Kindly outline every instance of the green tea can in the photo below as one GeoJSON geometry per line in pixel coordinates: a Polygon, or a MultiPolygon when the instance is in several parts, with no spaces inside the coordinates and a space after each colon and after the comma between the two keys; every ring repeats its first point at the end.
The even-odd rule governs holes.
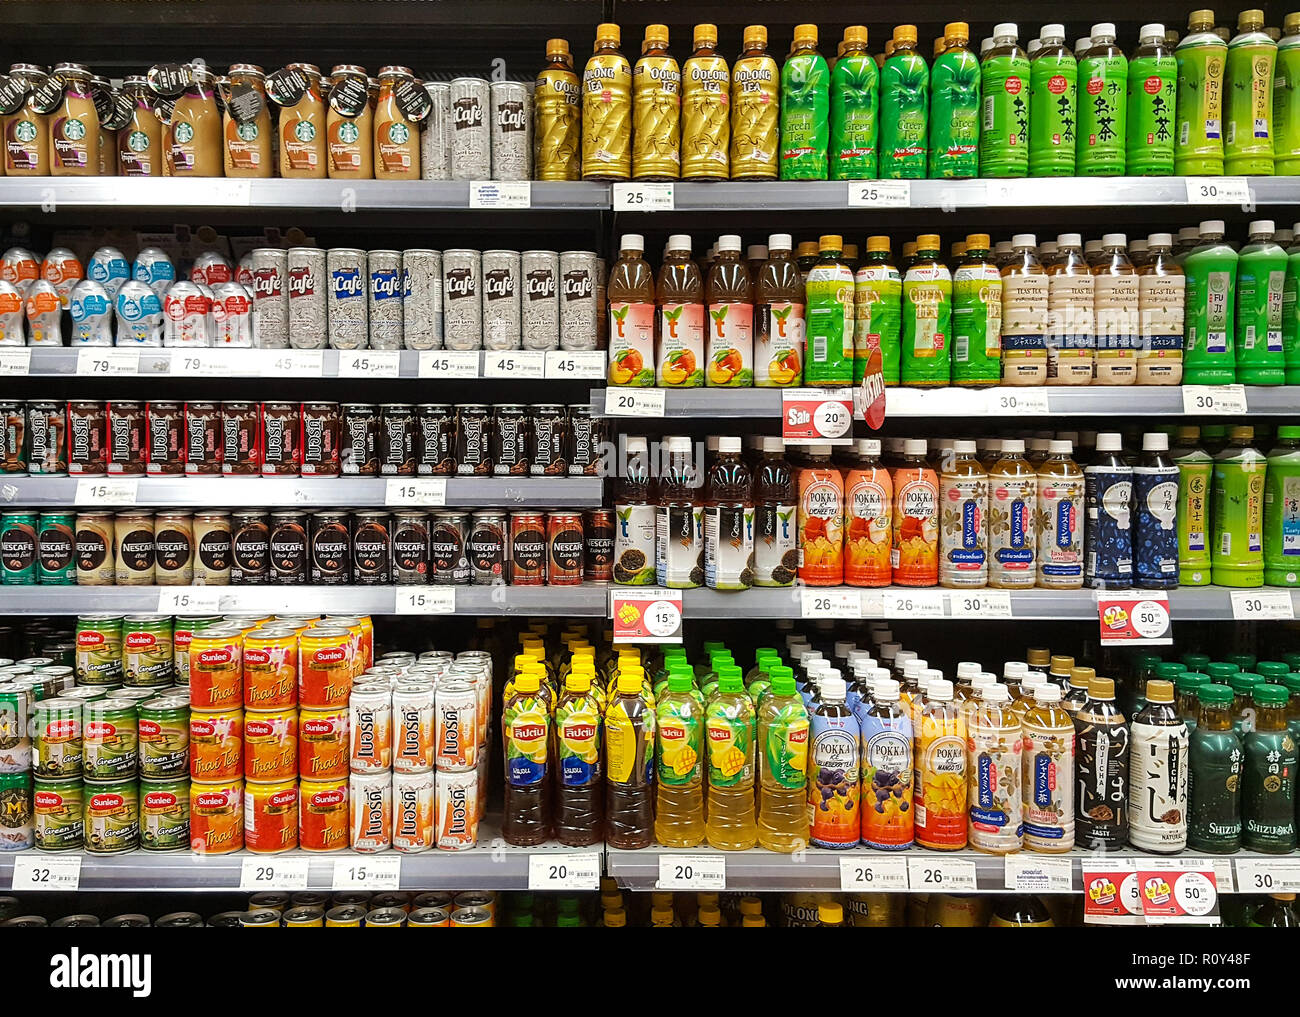
{"type": "Polygon", "coordinates": [[[190,786],[188,779],[175,780],[140,780],[140,844],[146,851],[171,851],[189,848],[190,786]]]}
{"type": "Polygon", "coordinates": [[[48,780],[37,778],[34,783],[33,810],[34,841],[36,849],[45,852],[79,850],[83,845],[83,781],[79,778],[48,780]]]}
{"type": "Polygon", "coordinates": [[[137,706],[129,699],[109,698],[84,704],[82,715],[84,754],[83,773],[86,780],[119,780],[136,777],[138,760],[137,706]]]}
{"type": "Polygon", "coordinates": [[[122,646],[122,616],[109,614],[79,615],[76,625],[76,645],[75,676],[78,685],[123,685],[122,646]]]}
{"type": "Polygon", "coordinates": [[[173,684],[175,674],[172,618],[168,616],[142,615],[128,615],[123,618],[122,635],[124,684],[131,687],[165,687],[173,684]]]}
{"type": "Polygon", "coordinates": [[[138,707],[139,772],[142,777],[152,780],[188,777],[189,719],[188,701],[182,697],[169,696],[152,699],[138,707]]]}
{"type": "Polygon", "coordinates": [[[83,790],[84,808],[84,829],[85,851],[96,854],[113,854],[133,850],[140,846],[139,806],[139,786],[135,779],[107,782],[86,782],[83,790]]]}
{"type": "Polygon", "coordinates": [[[34,724],[33,728],[34,772],[36,776],[47,779],[81,777],[83,770],[82,702],[66,698],[54,698],[38,702],[33,709],[34,724]]]}

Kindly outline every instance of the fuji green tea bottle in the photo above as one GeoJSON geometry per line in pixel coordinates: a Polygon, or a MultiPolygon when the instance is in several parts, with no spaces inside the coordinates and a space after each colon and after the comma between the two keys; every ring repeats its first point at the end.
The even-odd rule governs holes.
{"type": "Polygon", "coordinates": [[[1212,220],[1200,223],[1200,242],[1184,260],[1186,312],[1185,331],[1184,384],[1221,385],[1236,382],[1235,337],[1234,316],[1238,262],[1237,252],[1224,241],[1224,221],[1212,220]]]}
{"type": "Polygon", "coordinates": [[[830,98],[830,142],[829,165],[831,179],[871,179],[877,177],[877,154],[879,74],[874,59],[868,52],[868,30],[863,26],[850,26],[844,30],[843,51],[836,61],[831,75],[830,98]]]}
{"type": "Polygon", "coordinates": [[[1285,362],[1282,337],[1283,293],[1288,261],[1287,253],[1273,241],[1274,223],[1268,219],[1250,222],[1248,229],[1249,242],[1238,252],[1236,296],[1236,373],[1240,383],[1254,385],[1281,385],[1285,379],[1285,362]]]}
{"type": "Polygon", "coordinates": [[[1200,443],[1199,427],[1181,425],[1176,432],[1176,445],[1170,452],[1179,470],[1177,517],[1179,578],[1179,586],[1207,586],[1211,580],[1211,557],[1209,547],[1210,508],[1213,460],[1200,443]]]}
{"type": "Polygon", "coordinates": [[[881,82],[879,172],[883,179],[920,179],[926,176],[928,134],[929,86],[929,70],[924,58],[917,49],[917,30],[915,25],[900,25],[895,30],[893,51],[885,61],[881,82]]]}
{"type": "Polygon", "coordinates": [[[1264,17],[1261,9],[1242,11],[1238,18],[1238,33],[1229,42],[1225,81],[1225,172],[1230,175],[1272,175],[1274,171],[1274,154],[1272,124],[1272,105],[1277,44],[1264,30],[1264,17]]]}
{"type": "Polygon", "coordinates": [[[1219,175],[1223,173],[1223,135],[1222,131],[1224,74],[1227,60],[1227,45],[1214,31],[1214,11],[1198,9],[1189,15],[1188,32],[1176,47],[1174,54],[1177,66],[1177,111],[1174,173],[1178,175],[1219,175]]]}
{"type": "Polygon", "coordinates": [[[1015,23],[1001,23],[994,28],[992,48],[984,58],[981,70],[984,120],[980,140],[980,166],[983,177],[1018,177],[1027,175],[1029,162],[1030,93],[1030,63],[1027,55],[1018,43],[1018,29],[1015,23]]]}
{"type": "Polygon", "coordinates": [[[1284,425],[1278,427],[1276,445],[1268,454],[1264,501],[1264,583],[1269,586],[1300,587],[1300,426],[1284,425]]]}
{"type": "Polygon", "coordinates": [[[1090,46],[1080,61],[1078,75],[1079,113],[1076,172],[1080,176],[1124,175],[1125,166],[1128,61],[1116,42],[1115,26],[1111,23],[1100,23],[1092,26],[1090,46]]]}
{"type": "Polygon", "coordinates": [[[780,180],[826,180],[828,173],[829,122],[829,93],[830,73],[826,61],[817,48],[818,26],[806,24],[795,27],[792,51],[783,66],[781,78],[781,115],[780,119],[781,153],[780,180]]]}
{"type": "Polygon", "coordinates": [[[969,48],[969,26],[963,22],[946,24],[943,51],[936,56],[930,76],[931,104],[929,122],[929,176],[936,178],[969,178],[979,175],[982,143],[980,129],[981,70],[979,60],[969,48]]]}
{"type": "Polygon", "coordinates": [[[1300,385],[1300,240],[1295,240],[1287,249],[1287,267],[1283,293],[1282,328],[1286,385],[1300,385]]]}
{"type": "Polygon", "coordinates": [[[1174,55],[1164,44],[1164,24],[1146,24],[1140,29],[1138,46],[1128,67],[1126,154],[1126,173],[1131,176],[1166,176],[1173,173],[1175,145],[1175,115],[1177,64],[1174,55]]]}
{"type": "Polygon", "coordinates": [[[1264,564],[1262,547],[1263,513],[1267,460],[1259,450],[1253,447],[1254,429],[1248,425],[1231,428],[1228,446],[1215,456],[1212,486],[1212,580],[1214,585],[1244,588],[1262,586],[1264,578],[1264,564]]]}
{"type": "Polygon", "coordinates": [[[1284,18],[1283,36],[1278,45],[1273,91],[1274,161],[1274,172],[1278,175],[1300,175],[1300,13],[1291,13],[1284,18]]]}
{"type": "Polygon", "coordinates": [[[1065,30],[1063,24],[1044,25],[1040,33],[1041,46],[1030,59],[1030,83],[1029,176],[1073,176],[1075,171],[1077,111],[1077,86],[1078,66],[1074,55],[1065,44],[1065,30]]]}

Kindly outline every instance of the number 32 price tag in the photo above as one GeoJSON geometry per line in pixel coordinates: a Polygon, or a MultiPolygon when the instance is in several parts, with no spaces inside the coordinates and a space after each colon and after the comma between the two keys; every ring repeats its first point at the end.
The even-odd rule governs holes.
{"type": "Polygon", "coordinates": [[[55,891],[76,891],[79,887],[81,856],[54,856],[19,853],[14,858],[12,890],[55,891]]]}

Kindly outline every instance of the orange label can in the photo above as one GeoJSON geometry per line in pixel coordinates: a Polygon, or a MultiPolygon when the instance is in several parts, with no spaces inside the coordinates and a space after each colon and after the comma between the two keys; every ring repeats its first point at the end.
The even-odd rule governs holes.
{"type": "Polygon", "coordinates": [[[354,851],[370,853],[386,850],[391,846],[392,812],[392,776],[388,771],[378,773],[352,774],[349,780],[349,843],[354,851]]]}
{"type": "Polygon", "coordinates": [[[437,847],[443,850],[461,850],[476,846],[479,819],[478,790],[478,775],[476,771],[459,773],[447,773],[439,772],[435,774],[437,847]]]}
{"type": "Polygon", "coordinates": [[[251,853],[277,853],[298,848],[299,793],[296,778],[272,784],[247,784],[244,793],[243,821],[245,846],[251,853]]]}
{"type": "Polygon", "coordinates": [[[277,710],[298,706],[298,640],[296,634],[263,634],[255,632],[245,638],[243,654],[244,707],[251,710],[277,710]]]}
{"type": "Polygon", "coordinates": [[[346,776],[341,779],[328,781],[302,781],[299,790],[299,846],[306,851],[327,852],[347,848],[349,840],[349,784],[346,776]]]}
{"type": "Polygon", "coordinates": [[[415,853],[431,849],[434,843],[435,809],[435,778],[432,772],[410,774],[396,773],[393,777],[393,822],[392,843],[396,850],[409,853],[415,853]]]}
{"type": "Polygon", "coordinates": [[[345,708],[329,710],[302,710],[299,715],[298,752],[298,771],[302,780],[327,781],[346,779],[349,769],[349,711],[345,708]]]}
{"type": "Polygon", "coordinates": [[[243,849],[243,782],[239,779],[218,783],[191,783],[190,796],[190,838],[193,851],[203,854],[223,854],[243,849]]]}
{"type": "Polygon", "coordinates": [[[301,706],[310,709],[322,709],[346,706],[351,689],[355,661],[351,636],[345,628],[333,627],[321,627],[306,631],[299,638],[298,698],[301,706]]]}
{"type": "Polygon", "coordinates": [[[189,656],[191,706],[196,709],[215,710],[236,710],[243,704],[242,670],[242,634],[213,635],[211,629],[201,634],[196,634],[191,638],[189,656]]]}
{"type": "Polygon", "coordinates": [[[376,772],[390,772],[393,764],[393,740],[391,694],[386,686],[359,686],[352,691],[349,704],[350,768],[353,773],[376,772]]]}
{"type": "Polygon", "coordinates": [[[243,726],[244,716],[242,710],[216,711],[193,708],[190,713],[189,730],[190,775],[192,780],[204,782],[242,781],[243,726]]]}
{"type": "Polygon", "coordinates": [[[258,712],[248,711],[244,719],[244,775],[247,782],[272,783],[296,779],[298,775],[298,713],[291,708],[277,711],[258,712]]]}
{"type": "Polygon", "coordinates": [[[397,687],[392,693],[393,753],[393,769],[399,773],[416,773],[430,771],[434,764],[434,710],[435,698],[433,685],[428,682],[397,687]]]}

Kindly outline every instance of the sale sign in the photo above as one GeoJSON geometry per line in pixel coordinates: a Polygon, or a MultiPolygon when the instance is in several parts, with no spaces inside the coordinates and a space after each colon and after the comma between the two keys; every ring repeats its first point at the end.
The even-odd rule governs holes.
{"type": "Polygon", "coordinates": [[[884,422],[886,410],[886,395],[881,352],[877,346],[870,352],[857,396],[860,412],[867,425],[874,430],[879,430],[884,422]]]}
{"type": "Polygon", "coordinates": [[[1171,620],[1167,596],[1163,591],[1122,591],[1114,593],[1100,593],[1097,598],[1100,627],[1100,638],[1103,645],[1168,645],[1172,643],[1171,620]]]}
{"type": "Polygon", "coordinates": [[[1099,857],[1095,859],[1085,859],[1082,864],[1082,880],[1084,896],[1084,924],[1111,925],[1141,925],[1144,921],[1134,860],[1110,859],[1099,857]]]}
{"type": "Polygon", "coordinates": [[[1153,861],[1142,859],[1136,874],[1140,900],[1146,921],[1150,924],[1216,924],[1219,913],[1217,882],[1212,864],[1204,859],[1184,859],[1153,861]]]}
{"type": "Polygon", "coordinates": [[[812,444],[817,443],[848,444],[852,437],[853,407],[853,391],[849,389],[817,389],[801,388],[783,390],[783,437],[787,444],[812,444]]]}
{"type": "Polygon", "coordinates": [[[682,591],[648,587],[644,588],[620,588],[611,590],[610,609],[613,625],[613,642],[656,643],[681,642],[682,608],[682,591]]]}

